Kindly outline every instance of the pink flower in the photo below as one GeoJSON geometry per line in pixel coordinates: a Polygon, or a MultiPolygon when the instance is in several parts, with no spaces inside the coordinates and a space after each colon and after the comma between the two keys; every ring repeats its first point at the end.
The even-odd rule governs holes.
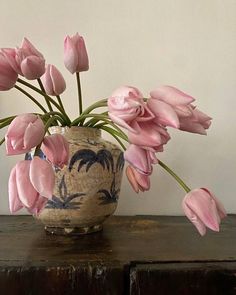
{"type": "Polygon", "coordinates": [[[191,96],[181,91],[174,87],[170,86],[162,86],[150,92],[150,94],[152,98],[159,100],[173,107],[178,116],[187,116],[191,115],[191,111],[189,108],[189,106],[195,99],[191,96]]]}
{"type": "Polygon", "coordinates": [[[58,134],[52,134],[54,135],[46,136],[44,139],[41,148],[42,152],[46,155],[47,159],[54,165],[61,167],[61,168],[68,163],[69,157],[69,145],[66,139],[62,135],[58,134]]]}
{"type": "Polygon", "coordinates": [[[129,181],[132,187],[137,194],[139,191],[139,190],[143,192],[149,190],[150,188],[150,180],[148,175],[143,174],[139,172],[134,168],[130,166],[129,165],[126,169],[126,174],[129,181]]]}
{"type": "Polygon", "coordinates": [[[71,36],[66,36],[64,42],[64,63],[67,69],[73,74],[77,72],[87,71],[89,68],[89,64],[88,57],[85,44],[83,37],[76,33],[74,36],[70,37],[71,36]]]}
{"type": "Polygon", "coordinates": [[[41,79],[46,92],[49,95],[55,96],[59,95],[64,92],[64,91],[66,88],[66,84],[64,79],[62,75],[57,68],[53,65],[47,65],[46,68],[46,70],[44,74],[41,79]]]}
{"type": "Polygon", "coordinates": [[[32,45],[28,39],[24,38],[22,42],[22,44],[20,48],[14,48],[16,49],[8,48],[2,49],[2,51],[5,57],[13,69],[19,74],[30,80],[38,79],[39,78],[44,74],[45,70],[45,60],[42,54],[32,45]]]}
{"type": "Polygon", "coordinates": [[[18,76],[17,74],[12,68],[2,53],[0,51],[0,91],[5,91],[11,89],[15,84],[17,80],[18,76]]]}
{"type": "Polygon", "coordinates": [[[206,135],[206,129],[208,129],[210,127],[212,118],[192,106],[191,105],[192,114],[189,116],[180,118],[180,130],[186,131],[199,134],[206,135]]]}
{"type": "Polygon", "coordinates": [[[44,136],[44,124],[40,117],[36,115],[32,114],[23,114],[18,116],[13,120],[9,126],[5,137],[6,143],[6,147],[7,155],[15,155],[29,152],[32,148],[38,145],[42,140],[44,136]]]}
{"type": "Polygon", "coordinates": [[[207,227],[214,231],[219,231],[219,225],[222,218],[226,217],[226,212],[223,206],[220,202],[211,192],[204,188],[200,188],[202,189],[197,189],[193,190],[186,194],[185,198],[183,200],[182,205],[184,212],[188,218],[195,226],[201,235],[204,235],[206,232],[206,227],[207,227]]]}
{"type": "Polygon", "coordinates": [[[35,157],[31,160],[26,160],[18,162],[11,172],[9,180],[9,205],[11,213],[17,212],[19,210],[24,207],[28,209],[28,211],[34,214],[38,214],[43,208],[49,199],[51,199],[55,182],[55,177],[54,172],[51,166],[47,161],[43,160],[38,157],[35,157]]]}
{"type": "Polygon", "coordinates": [[[124,159],[133,167],[142,174],[149,175],[152,173],[152,170],[151,161],[152,163],[149,152],[144,149],[140,148],[140,147],[133,144],[130,144],[126,151],[124,153],[124,159]]]}
{"type": "Polygon", "coordinates": [[[164,127],[157,125],[154,121],[142,122],[138,122],[134,121],[131,123],[131,127],[137,132],[128,132],[128,134],[129,142],[136,145],[147,148],[148,149],[152,151],[157,150],[161,147],[163,147],[163,144],[166,144],[170,137],[167,131],[164,127]]]}
{"type": "Polygon", "coordinates": [[[141,99],[142,95],[139,91],[138,89],[131,87],[121,87],[123,88],[119,88],[121,92],[120,95],[117,90],[114,92],[108,100],[108,114],[112,121],[120,126],[132,131],[131,126],[130,128],[129,123],[133,120],[139,115],[142,110],[142,104],[141,99]],[[127,89],[126,93],[123,91],[127,89]]]}

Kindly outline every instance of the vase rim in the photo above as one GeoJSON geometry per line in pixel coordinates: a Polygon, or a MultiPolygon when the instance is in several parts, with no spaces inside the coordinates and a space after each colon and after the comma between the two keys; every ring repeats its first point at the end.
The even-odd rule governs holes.
{"type": "Polygon", "coordinates": [[[49,128],[49,132],[52,134],[58,134],[58,133],[63,135],[68,134],[76,136],[81,136],[94,137],[98,138],[101,137],[101,130],[96,128],[84,126],[70,126],[72,127],[66,126],[52,126],[50,127],[49,128]]]}

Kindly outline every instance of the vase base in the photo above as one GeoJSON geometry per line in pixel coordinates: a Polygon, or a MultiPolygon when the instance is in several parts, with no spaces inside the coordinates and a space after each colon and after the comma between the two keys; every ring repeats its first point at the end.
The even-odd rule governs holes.
{"type": "Polygon", "coordinates": [[[97,232],[102,230],[102,224],[97,224],[92,226],[76,227],[61,227],[45,226],[45,230],[48,234],[59,235],[83,235],[97,232]]]}

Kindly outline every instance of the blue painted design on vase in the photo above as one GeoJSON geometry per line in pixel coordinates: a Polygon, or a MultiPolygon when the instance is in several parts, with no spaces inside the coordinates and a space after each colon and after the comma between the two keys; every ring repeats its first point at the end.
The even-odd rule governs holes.
{"type": "Polygon", "coordinates": [[[82,203],[77,200],[78,201],[73,200],[77,198],[85,195],[85,193],[80,193],[68,194],[66,185],[65,181],[65,177],[64,174],[59,185],[59,196],[57,196],[53,195],[52,199],[48,201],[45,208],[50,209],[79,209],[82,203]]]}

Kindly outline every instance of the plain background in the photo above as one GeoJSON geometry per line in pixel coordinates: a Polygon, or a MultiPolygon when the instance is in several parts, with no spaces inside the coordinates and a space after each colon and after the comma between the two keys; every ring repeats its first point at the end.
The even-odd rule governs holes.
{"type": "MultiPolygon", "coordinates": [[[[62,98],[71,117],[76,117],[77,103],[75,78],[63,66],[63,40],[65,35],[71,35],[78,31],[85,38],[90,60],[90,70],[82,75],[82,83],[85,105],[89,105],[97,99],[105,98],[117,87],[124,84],[136,86],[147,96],[152,89],[162,84],[172,85],[194,96],[200,109],[213,117],[213,123],[207,137],[170,130],[172,139],[159,157],[175,170],[192,188],[207,187],[215,193],[223,202],[228,212],[236,213],[236,136],[235,132],[236,118],[236,0],[148,0],[144,1],[132,0],[72,0],[68,1],[58,0],[45,1],[19,0],[0,0],[0,47],[13,47],[20,44],[23,37],[27,36],[44,55],[48,63],[54,64],[62,71],[67,83],[67,89],[62,98]]],[[[181,201],[185,193],[168,174],[159,167],[155,167],[151,180],[152,184],[151,190],[143,194],[135,195],[124,176],[120,200],[116,214],[182,214],[181,201]]],[[[22,95],[14,89],[8,92],[0,92],[0,116],[36,111],[36,107],[22,95]]],[[[7,185],[10,170],[20,157],[6,157],[3,145],[0,150],[1,163],[0,176],[0,214],[9,214],[8,206],[7,185]]],[[[3,138],[5,130],[0,134],[3,138]]]]}

